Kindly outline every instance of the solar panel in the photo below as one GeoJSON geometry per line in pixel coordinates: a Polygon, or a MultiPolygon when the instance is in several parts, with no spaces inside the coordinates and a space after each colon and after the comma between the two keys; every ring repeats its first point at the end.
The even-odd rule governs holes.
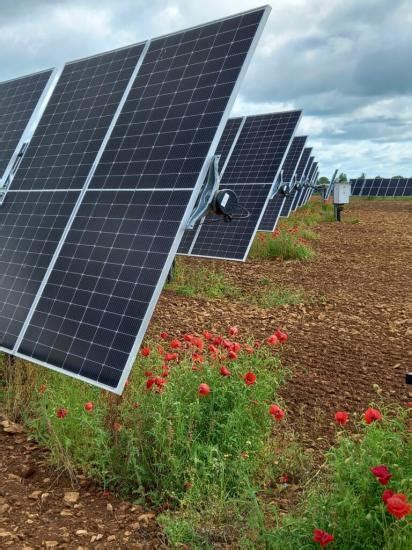
{"type": "Polygon", "coordinates": [[[220,187],[232,190],[237,194],[240,205],[247,209],[249,215],[247,219],[233,220],[226,224],[210,214],[198,227],[189,251],[190,255],[215,258],[222,258],[242,261],[246,258],[274,183],[278,177],[282,163],[287,154],[293,136],[301,116],[301,111],[290,111],[290,112],[267,114],[247,117],[241,132],[221,178],[220,187]]]}
{"type": "MultiPolygon", "coordinates": [[[[304,147],[308,136],[298,136],[293,139],[288,153],[281,169],[282,173],[282,182],[292,188],[297,168],[303,153],[304,147]]],[[[275,196],[275,197],[269,200],[259,226],[259,231],[272,231],[276,228],[283,206],[286,201],[286,197],[280,190],[275,196]]]]}
{"type": "MultiPolygon", "coordinates": [[[[304,148],[301,159],[298,165],[296,172],[296,182],[300,183],[309,160],[312,148],[304,148]]],[[[287,196],[281,211],[281,217],[288,217],[292,209],[294,203],[299,192],[296,188],[287,196]]]]}
{"type": "MultiPolygon", "coordinates": [[[[269,13],[269,8],[262,8],[154,40],[146,45],[141,63],[130,63],[137,76],[130,81],[102,142],[74,209],[15,345],[16,355],[118,393],[122,390],[175,255],[177,247],[203,182],[239,86],[269,13]]],[[[74,189],[81,183],[77,170],[73,170],[70,179],[61,174],[53,186],[74,189]]],[[[46,153],[44,163],[47,170],[34,180],[40,189],[53,185],[46,153]]],[[[94,129],[84,141],[94,150],[94,129]]],[[[23,166],[23,174],[18,181],[31,181],[23,166]]],[[[88,159],[76,159],[83,166],[88,159]]]]}
{"type": "Polygon", "coordinates": [[[409,196],[412,194],[411,191],[411,186],[410,179],[403,178],[399,178],[397,187],[395,192],[395,196],[409,196]]]}
{"type": "Polygon", "coordinates": [[[374,182],[376,178],[366,178],[364,182],[364,185],[362,189],[362,196],[369,196],[370,194],[370,192],[374,184],[374,182]]]}
{"type": "Polygon", "coordinates": [[[22,328],[78,199],[82,188],[120,100],[143,49],[142,45],[67,64],[63,71],[12,182],[3,204],[0,208],[0,239],[4,244],[1,256],[0,313],[0,346],[12,351],[16,345],[22,328]],[[8,276],[10,272],[16,274],[16,280],[8,276]],[[59,219],[53,218],[58,211],[59,219]],[[40,231],[35,231],[38,222],[40,231]],[[19,269],[19,264],[25,268],[19,269]]]}
{"type": "Polygon", "coordinates": [[[297,180],[300,184],[300,189],[298,189],[298,193],[295,195],[294,200],[291,207],[291,211],[295,211],[300,204],[302,198],[306,189],[304,186],[308,178],[308,176],[312,168],[314,160],[314,156],[310,156],[310,157],[304,169],[300,174],[301,176],[299,180],[297,180]]]}
{"type": "Polygon", "coordinates": [[[386,195],[384,196],[394,196],[398,183],[399,178],[390,178],[386,190],[386,195]]]}
{"type": "Polygon", "coordinates": [[[404,189],[403,196],[412,196],[412,178],[407,178],[405,184],[404,189]]]}
{"type": "Polygon", "coordinates": [[[354,196],[359,196],[361,193],[362,189],[365,179],[363,178],[359,178],[357,179],[352,179],[350,180],[351,188],[351,195],[354,196]]]}
{"type": "Polygon", "coordinates": [[[6,170],[14,161],[14,154],[33,115],[37,106],[43,95],[52,74],[52,70],[48,70],[0,83],[0,179],[5,174],[6,170]]]}

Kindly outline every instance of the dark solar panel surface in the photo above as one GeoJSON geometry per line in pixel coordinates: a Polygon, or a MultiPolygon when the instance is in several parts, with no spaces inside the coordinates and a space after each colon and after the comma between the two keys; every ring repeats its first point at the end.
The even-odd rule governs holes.
{"type": "Polygon", "coordinates": [[[405,183],[403,196],[412,196],[412,178],[408,178],[405,183]]]}
{"type": "Polygon", "coordinates": [[[150,41],[150,45],[92,178],[30,321],[19,349],[20,354],[52,367],[118,392],[122,390],[171,263],[187,217],[195,199],[194,190],[207,170],[207,158],[218,129],[223,130],[223,119],[242,68],[265,12],[265,8],[150,41]]]}
{"type": "Polygon", "coordinates": [[[0,210],[0,346],[9,349],[13,348],[31,306],[77,199],[80,192],[62,192],[16,193],[9,191],[0,210]]]}
{"type": "Polygon", "coordinates": [[[53,189],[82,189],[123,94],[143,49],[143,44],[67,64],[55,88],[12,183],[12,189],[36,190],[53,189]]]}
{"type": "MultiPolygon", "coordinates": [[[[282,182],[286,185],[290,184],[294,178],[297,168],[303,153],[303,151],[307,136],[298,136],[293,139],[287,155],[281,169],[283,172],[282,182]]],[[[264,231],[272,231],[276,225],[282,208],[286,200],[285,196],[282,193],[282,196],[275,196],[273,199],[269,200],[261,221],[259,226],[259,230],[264,231]]]]}
{"type": "Polygon", "coordinates": [[[220,155],[219,166],[219,172],[221,172],[224,166],[231,148],[233,144],[242,122],[244,118],[240,117],[241,118],[235,118],[229,119],[227,123],[224,131],[221,138],[218,146],[216,150],[216,155],[220,155]]]}
{"type": "Polygon", "coordinates": [[[239,204],[250,212],[250,217],[245,220],[233,221],[229,223],[216,222],[216,217],[211,215],[206,217],[205,222],[195,234],[195,240],[190,252],[193,255],[241,260],[245,259],[252,240],[257,229],[273,184],[279,174],[282,162],[286,157],[294,133],[301,115],[300,110],[291,112],[247,117],[239,137],[222,178],[220,187],[233,189],[237,193],[239,200],[239,204]],[[245,173],[241,173],[241,167],[245,168],[245,173]],[[249,186],[256,185],[255,191],[249,186]],[[266,185],[260,184],[261,179],[266,185]],[[245,184],[245,180],[252,183],[245,184]]]}
{"type": "MultiPolygon", "coordinates": [[[[197,255],[215,257],[227,258],[235,260],[243,260],[248,250],[256,230],[271,187],[269,184],[257,184],[253,185],[245,185],[239,186],[225,185],[225,188],[234,190],[238,194],[239,203],[246,205],[251,217],[247,219],[227,223],[220,221],[216,223],[212,222],[204,224],[201,229],[194,244],[191,255],[197,255]]],[[[217,219],[210,217],[209,220],[217,219]]]]}
{"type": "Polygon", "coordinates": [[[259,225],[259,231],[273,231],[276,227],[284,204],[286,200],[286,196],[280,191],[268,203],[261,221],[259,225]]]}
{"type": "Polygon", "coordinates": [[[298,192],[296,188],[293,188],[286,198],[281,210],[281,217],[288,217],[294,201],[295,197],[298,192]]]}
{"type": "Polygon", "coordinates": [[[246,120],[222,178],[221,187],[227,183],[246,184],[264,183],[273,184],[276,175],[284,159],[292,137],[301,115],[301,111],[291,111],[289,112],[250,116],[246,120]]]}
{"type": "Polygon", "coordinates": [[[10,81],[0,83],[0,178],[2,177],[9,163],[33,113],[46,86],[52,73],[51,69],[40,73],[30,75],[10,81]]]}
{"type": "Polygon", "coordinates": [[[351,194],[354,196],[359,196],[363,186],[364,180],[363,178],[360,178],[356,179],[352,179],[350,180],[351,186],[351,194]]]}
{"type": "Polygon", "coordinates": [[[400,178],[390,178],[386,190],[386,196],[391,197],[389,196],[394,196],[398,183],[398,179],[400,178]]]}
{"type": "Polygon", "coordinates": [[[304,150],[296,172],[296,179],[299,183],[300,182],[307,167],[310,157],[312,150],[312,148],[304,148],[304,150]]]}

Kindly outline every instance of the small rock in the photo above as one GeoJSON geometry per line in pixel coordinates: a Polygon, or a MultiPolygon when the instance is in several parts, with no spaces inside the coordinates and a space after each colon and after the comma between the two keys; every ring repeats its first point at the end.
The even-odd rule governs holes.
{"type": "Polygon", "coordinates": [[[28,498],[32,500],[38,500],[42,493],[41,491],[36,490],[31,493],[28,498]]]}
{"type": "Polygon", "coordinates": [[[100,534],[100,533],[96,535],[96,539],[94,540],[99,541],[103,539],[103,534],[100,534]]]}
{"type": "Polygon", "coordinates": [[[79,492],[75,492],[69,491],[70,492],[65,492],[63,501],[68,505],[71,506],[77,503],[80,497],[80,496],[79,492]]]}
{"type": "Polygon", "coordinates": [[[5,420],[1,422],[0,423],[3,427],[4,432],[14,434],[22,433],[23,431],[23,426],[8,420],[5,420]]]}
{"type": "Polygon", "coordinates": [[[59,542],[57,541],[44,541],[44,543],[43,543],[46,549],[53,548],[57,548],[59,546],[59,542]]]}
{"type": "Polygon", "coordinates": [[[109,536],[107,538],[107,542],[111,542],[116,540],[116,536],[114,535],[109,536]]]}
{"type": "Polygon", "coordinates": [[[88,534],[88,531],[84,529],[80,529],[75,532],[75,534],[78,536],[83,536],[88,534]]]}
{"type": "Polygon", "coordinates": [[[111,503],[107,503],[107,511],[109,512],[113,512],[113,507],[111,503]]]}
{"type": "Polygon", "coordinates": [[[47,498],[48,499],[50,495],[50,493],[46,492],[44,493],[42,493],[40,498],[42,503],[46,502],[47,498]]]}

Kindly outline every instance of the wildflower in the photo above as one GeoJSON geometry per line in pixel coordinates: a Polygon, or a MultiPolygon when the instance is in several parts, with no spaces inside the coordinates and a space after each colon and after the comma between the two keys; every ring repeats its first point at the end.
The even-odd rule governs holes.
{"type": "Polygon", "coordinates": [[[313,533],[313,540],[314,542],[318,542],[322,548],[326,547],[328,544],[334,540],[334,536],[320,529],[315,529],[313,533]]]}
{"type": "Polygon", "coordinates": [[[167,381],[163,378],[158,376],[154,376],[156,377],[149,378],[146,383],[146,388],[149,390],[156,386],[156,391],[161,391],[166,383],[167,381]]]}
{"type": "Polygon", "coordinates": [[[244,377],[244,380],[247,385],[251,385],[255,384],[256,380],[256,375],[252,372],[247,372],[244,377]]]}
{"type": "Polygon", "coordinates": [[[279,329],[277,329],[274,334],[276,336],[280,343],[282,343],[286,342],[288,338],[288,334],[284,332],[279,329]]]}
{"type": "Polygon", "coordinates": [[[236,326],[231,326],[228,332],[231,337],[237,336],[239,331],[238,327],[236,326]]]}
{"type": "Polygon", "coordinates": [[[209,351],[213,354],[218,354],[218,349],[215,345],[211,344],[208,347],[209,351]]]}
{"type": "Polygon", "coordinates": [[[192,360],[195,362],[203,363],[204,362],[204,358],[201,354],[197,353],[193,353],[192,356],[192,360]]]}
{"type": "Polygon", "coordinates": [[[341,411],[337,411],[334,417],[336,422],[341,425],[347,424],[347,423],[349,419],[349,415],[347,412],[341,411]]]}
{"type": "Polygon", "coordinates": [[[186,334],[184,336],[184,340],[187,342],[191,343],[194,337],[192,336],[194,335],[186,334]]]}
{"type": "Polygon", "coordinates": [[[204,343],[202,339],[198,337],[193,337],[192,341],[192,345],[193,345],[200,351],[202,351],[204,348],[204,343]]]}
{"type": "Polygon", "coordinates": [[[165,354],[165,350],[163,346],[159,344],[157,347],[157,350],[160,355],[164,355],[165,354]]]}
{"type": "Polygon", "coordinates": [[[144,376],[149,378],[153,376],[153,373],[150,371],[145,371],[144,374],[144,376]]]}
{"type": "Polygon", "coordinates": [[[412,510],[411,504],[408,503],[404,494],[400,493],[395,493],[386,500],[387,511],[398,519],[401,519],[411,514],[411,508],[412,510]]]}
{"type": "Polygon", "coordinates": [[[252,354],[254,353],[254,349],[249,345],[245,345],[244,348],[244,349],[247,353],[252,354]]]}
{"type": "Polygon", "coordinates": [[[68,413],[68,409],[66,408],[58,408],[56,411],[56,417],[62,419],[66,417],[68,413]]]}
{"type": "Polygon", "coordinates": [[[209,395],[211,390],[208,384],[204,383],[201,383],[199,386],[198,391],[199,395],[203,396],[207,396],[209,395]]]}
{"type": "Polygon", "coordinates": [[[238,357],[236,353],[237,352],[235,352],[231,350],[228,353],[228,358],[234,360],[236,360],[238,357]]]}
{"type": "Polygon", "coordinates": [[[281,421],[285,415],[285,411],[281,409],[278,405],[274,404],[271,404],[269,407],[269,414],[273,416],[277,421],[281,421]]]}
{"type": "Polygon", "coordinates": [[[265,240],[265,235],[263,233],[259,233],[259,236],[258,237],[261,242],[264,242],[265,240]]]}
{"type": "Polygon", "coordinates": [[[291,480],[290,476],[288,474],[284,474],[279,477],[279,483],[286,484],[290,484],[291,480]]]}
{"type": "Polygon", "coordinates": [[[178,354],[176,353],[166,353],[164,359],[166,362],[176,360],[178,359],[178,354]]]}
{"type": "Polygon", "coordinates": [[[392,476],[392,475],[389,471],[386,465],[380,465],[370,469],[372,474],[376,477],[380,484],[385,485],[388,483],[392,476]]]}
{"type": "Polygon", "coordinates": [[[231,376],[231,372],[227,367],[223,366],[220,369],[220,373],[221,375],[226,377],[231,376]]]}
{"type": "Polygon", "coordinates": [[[279,340],[275,333],[271,335],[271,336],[267,338],[266,342],[270,345],[277,345],[279,342],[279,340]]]}
{"type": "Polygon", "coordinates": [[[231,349],[233,344],[232,343],[230,340],[224,339],[222,342],[224,348],[229,349],[227,350],[231,349]]]}
{"type": "Polygon", "coordinates": [[[382,416],[379,410],[373,408],[369,408],[365,411],[364,416],[364,418],[367,424],[370,424],[375,421],[383,419],[382,418],[382,416]]]}
{"type": "Polygon", "coordinates": [[[181,348],[182,344],[181,343],[178,339],[173,339],[170,343],[171,348],[175,349],[180,348],[181,348]]]}
{"type": "Polygon", "coordinates": [[[86,403],[85,403],[84,407],[85,411],[90,412],[92,412],[94,408],[94,404],[92,402],[88,402],[86,403]]]}
{"type": "Polygon", "coordinates": [[[208,331],[204,330],[206,331],[203,331],[203,335],[205,339],[209,341],[213,339],[213,335],[208,331]]]}
{"type": "Polygon", "coordinates": [[[38,390],[40,394],[44,394],[47,388],[45,384],[42,384],[40,385],[38,390]]]}
{"type": "Polygon", "coordinates": [[[234,351],[236,353],[240,351],[242,346],[237,342],[234,342],[231,347],[231,351],[234,351]]]}
{"type": "Polygon", "coordinates": [[[280,235],[280,231],[279,229],[275,229],[272,233],[272,237],[275,238],[279,236],[280,235]]]}
{"type": "Polygon", "coordinates": [[[387,504],[388,499],[392,497],[395,493],[391,490],[388,489],[384,490],[382,495],[382,499],[385,504],[387,504]]]}
{"type": "Polygon", "coordinates": [[[168,332],[164,331],[160,333],[160,337],[164,340],[168,340],[169,336],[168,332]]]}
{"type": "Polygon", "coordinates": [[[212,340],[212,344],[216,346],[220,346],[222,344],[223,340],[223,338],[221,337],[216,337],[212,340]]]}
{"type": "Polygon", "coordinates": [[[141,354],[144,358],[145,357],[149,356],[151,352],[150,348],[146,347],[143,347],[141,350],[141,354]]]}

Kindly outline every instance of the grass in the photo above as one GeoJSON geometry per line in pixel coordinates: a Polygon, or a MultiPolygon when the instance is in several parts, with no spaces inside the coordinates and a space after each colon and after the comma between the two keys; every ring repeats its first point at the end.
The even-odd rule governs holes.
{"type": "Polygon", "coordinates": [[[259,233],[255,239],[250,251],[249,257],[253,260],[269,260],[279,258],[286,260],[298,260],[303,261],[311,259],[314,255],[313,249],[303,242],[297,235],[285,230],[282,230],[275,234],[259,233]]]}
{"type": "Polygon", "coordinates": [[[258,305],[263,308],[273,308],[288,304],[290,305],[294,305],[302,303],[307,299],[303,292],[294,291],[285,287],[271,285],[268,289],[261,289],[255,296],[255,300],[258,305]]]}
{"type": "Polygon", "coordinates": [[[194,267],[179,258],[177,258],[172,282],[168,283],[165,288],[187,297],[196,297],[208,299],[229,298],[233,298],[239,295],[240,291],[237,287],[230,282],[222,271],[208,267],[194,267]]]}

